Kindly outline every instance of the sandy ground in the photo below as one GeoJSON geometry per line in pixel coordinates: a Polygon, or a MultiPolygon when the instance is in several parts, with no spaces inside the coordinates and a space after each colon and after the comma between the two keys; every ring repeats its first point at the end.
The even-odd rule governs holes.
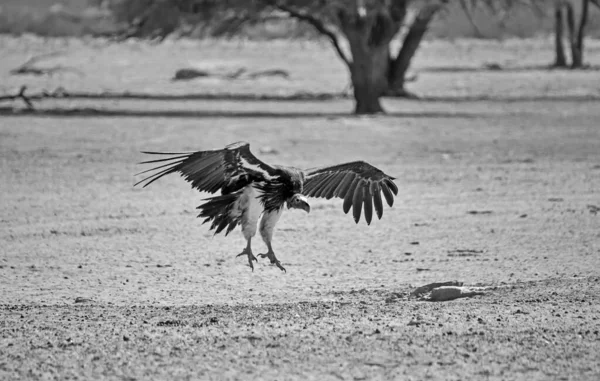
{"type": "MultiPolygon", "coordinates": [[[[269,102],[112,103],[113,109],[146,111],[149,116],[44,117],[20,114],[0,117],[0,379],[107,379],[130,380],[163,379],[326,379],[595,380],[600,377],[600,216],[600,109],[595,101],[479,102],[414,102],[386,100],[389,116],[359,118],[345,115],[352,102],[344,100],[329,102],[269,102]],[[252,273],[243,258],[235,258],[245,244],[240,233],[213,237],[194,215],[203,197],[175,175],[144,189],[133,188],[142,150],[189,150],[218,148],[237,140],[249,140],[255,153],[266,162],[307,168],[363,158],[396,177],[400,192],[393,207],[385,209],[382,221],[356,225],[341,209],[342,200],[314,200],[310,215],[295,211],[285,213],[275,235],[274,249],[288,271],[283,273],[261,260],[252,273]],[[414,287],[450,279],[488,288],[484,295],[442,303],[427,302],[408,297],[414,287]],[[150,111],[176,109],[185,115],[162,117],[150,111]],[[258,153],[269,146],[279,151],[273,155],[258,153]]],[[[262,252],[265,246],[257,239],[254,251],[262,252]]],[[[597,84],[590,80],[584,89],[591,92],[597,84]]]]}

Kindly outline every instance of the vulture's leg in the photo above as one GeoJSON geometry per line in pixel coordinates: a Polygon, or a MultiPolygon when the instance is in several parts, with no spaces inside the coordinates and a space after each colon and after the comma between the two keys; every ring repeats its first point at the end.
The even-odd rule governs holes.
{"type": "Polygon", "coordinates": [[[253,254],[251,248],[251,237],[247,239],[247,244],[246,248],[244,248],[242,252],[235,257],[237,257],[245,255],[247,255],[250,268],[253,270],[254,269],[252,261],[257,261],[257,259],[253,254]]]}
{"type": "Polygon", "coordinates": [[[285,272],[286,272],[285,268],[281,264],[279,260],[276,257],[271,245],[274,228],[280,217],[282,212],[282,208],[277,210],[264,213],[260,223],[260,233],[268,249],[268,252],[264,254],[258,254],[259,257],[263,258],[267,258],[270,260],[271,264],[275,264],[278,268],[285,272]]]}
{"type": "Polygon", "coordinates": [[[254,189],[251,185],[245,188],[243,193],[234,207],[232,213],[241,215],[241,222],[242,232],[247,242],[247,247],[237,256],[247,255],[249,265],[252,270],[254,269],[252,261],[258,261],[251,251],[251,238],[256,235],[258,221],[263,210],[262,205],[254,189]]]}
{"type": "Polygon", "coordinates": [[[263,254],[258,254],[259,257],[264,258],[266,257],[270,260],[271,264],[275,264],[278,268],[285,272],[286,272],[286,269],[282,266],[280,261],[276,258],[275,254],[271,246],[270,242],[267,242],[268,252],[263,254]]]}

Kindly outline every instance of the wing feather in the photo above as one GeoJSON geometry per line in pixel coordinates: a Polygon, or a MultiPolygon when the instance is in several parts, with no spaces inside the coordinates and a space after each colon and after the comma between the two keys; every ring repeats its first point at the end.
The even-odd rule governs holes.
{"type": "Polygon", "coordinates": [[[363,187],[364,198],[363,196],[364,201],[363,205],[364,209],[364,213],[365,219],[368,225],[371,223],[373,214],[373,208],[372,195],[370,191],[370,185],[366,183],[363,187]]]}
{"type": "Polygon", "coordinates": [[[398,189],[395,183],[394,183],[389,179],[384,179],[385,183],[391,190],[394,194],[395,195],[399,194],[398,193],[398,189]]]}
{"type": "Polygon", "coordinates": [[[393,206],[394,196],[398,194],[398,190],[393,178],[377,168],[363,161],[358,161],[314,169],[306,171],[304,186],[304,194],[310,197],[320,197],[328,199],[334,197],[343,198],[343,211],[347,214],[352,207],[354,220],[359,223],[361,212],[364,206],[364,214],[367,224],[371,223],[374,208],[379,219],[382,219],[383,211],[382,192],[389,206],[393,206]]]}
{"type": "Polygon", "coordinates": [[[307,196],[312,197],[321,189],[322,185],[326,183],[333,174],[327,173],[322,176],[314,182],[305,187],[304,189],[307,196]]]}
{"type": "MultiPolygon", "coordinates": [[[[170,162],[172,163],[169,163],[152,168],[136,173],[134,176],[136,176],[153,171],[170,166],[173,166],[174,162],[170,162]]],[[[140,164],[142,164],[141,162],[140,164]]]]}
{"type": "MultiPolygon", "coordinates": [[[[141,184],[145,187],[164,176],[176,172],[180,173],[187,181],[191,183],[193,188],[210,193],[214,193],[220,190],[225,193],[237,190],[232,188],[235,179],[243,178],[248,180],[243,186],[254,181],[266,181],[277,176],[276,169],[262,162],[251,153],[249,144],[245,142],[238,142],[219,150],[201,151],[184,153],[142,152],[153,155],[175,155],[171,157],[145,161],[139,164],[145,164],[164,163],[158,166],[149,169],[137,174],[154,172],[136,183],[135,185],[141,184]]],[[[218,226],[221,230],[225,227],[218,226]]]]}
{"type": "Polygon", "coordinates": [[[380,186],[385,197],[386,201],[390,207],[393,206],[394,201],[393,194],[385,183],[381,183],[380,186]]]}
{"type": "Polygon", "coordinates": [[[331,173],[333,174],[328,175],[322,184],[324,184],[323,185],[317,188],[312,197],[326,197],[326,192],[328,188],[332,183],[335,184],[336,182],[335,178],[340,174],[335,173],[331,173]]]}
{"type": "Polygon", "coordinates": [[[378,218],[381,219],[383,214],[383,206],[381,196],[381,190],[378,184],[373,182],[372,184],[371,182],[371,192],[373,196],[374,205],[378,218]]]}
{"type": "Polygon", "coordinates": [[[332,198],[334,194],[334,191],[341,182],[343,179],[345,175],[344,173],[337,173],[331,180],[327,186],[323,188],[323,190],[321,194],[320,193],[321,197],[325,197],[328,200],[332,198]]]}
{"type": "Polygon", "coordinates": [[[354,219],[356,223],[358,223],[360,219],[363,200],[364,198],[363,192],[363,188],[362,184],[359,183],[356,188],[354,193],[352,202],[353,214],[354,219]]]}
{"type": "Polygon", "coordinates": [[[140,181],[133,185],[136,186],[144,181],[147,183],[142,187],[145,187],[149,185],[163,176],[174,172],[175,171],[173,166],[171,166],[163,170],[153,174],[140,181]]]}
{"type": "Polygon", "coordinates": [[[348,189],[344,198],[343,210],[346,215],[350,209],[352,205],[355,190],[360,179],[356,178],[355,177],[353,181],[351,184],[348,189]]]}
{"type": "Polygon", "coordinates": [[[344,198],[349,186],[352,182],[354,178],[355,177],[351,174],[349,173],[345,173],[343,179],[334,191],[334,196],[344,198]]]}

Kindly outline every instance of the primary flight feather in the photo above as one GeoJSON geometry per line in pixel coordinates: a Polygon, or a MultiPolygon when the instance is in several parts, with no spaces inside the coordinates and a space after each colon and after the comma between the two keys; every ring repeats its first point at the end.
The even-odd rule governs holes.
{"type": "Polygon", "coordinates": [[[374,208],[379,220],[383,214],[382,193],[388,205],[392,206],[398,191],[392,177],[366,162],[359,161],[307,170],[266,164],[252,154],[248,142],[238,142],[217,150],[180,153],[142,152],[153,155],[161,155],[160,159],[145,161],[139,164],[158,164],[154,167],[137,174],[151,173],[134,185],[141,184],[145,187],[167,174],[178,172],[197,190],[214,194],[220,191],[220,195],[208,198],[205,203],[199,206],[200,212],[198,216],[204,218],[204,223],[211,222],[210,228],[217,234],[224,231],[226,235],[240,224],[248,246],[237,256],[246,255],[251,269],[256,258],[251,251],[251,241],[258,229],[268,249],[267,253],[258,256],[269,258],[270,262],[285,271],[279,260],[275,256],[271,245],[274,228],[285,206],[311,212],[307,197],[319,197],[329,199],[336,197],[343,199],[343,211],[347,214],[351,208],[354,219],[358,224],[363,210],[367,224],[371,223],[374,208]]]}

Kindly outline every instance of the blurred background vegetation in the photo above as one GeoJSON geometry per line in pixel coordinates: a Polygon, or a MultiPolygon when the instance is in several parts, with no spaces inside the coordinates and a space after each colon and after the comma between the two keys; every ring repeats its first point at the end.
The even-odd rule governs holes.
{"type": "MultiPolygon", "coordinates": [[[[43,36],[80,36],[89,35],[96,36],[109,35],[124,28],[131,19],[139,14],[139,6],[143,7],[147,0],[3,0],[0,4],[0,32],[16,35],[31,33],[43,36]]],[[[504,15],[493,14],[484,8],[474,9],[472,16],[473,24],[468,18],[459,2],[451,2],[432,23],[427,35],[429,39],[481,38],[498,39],[514,37],[527,38],[551,35],[554,27],[554,0],[548,0],[548,6],[535,9],[525,5],[521,6],[517,5],[504,15]]],[[[319,36],[311,26],[296,19],[282,18],[271,18],[263,23],[243,25],[240,35],[252,39],[301,38],[311,39],[319,36]]],[[[590,37],[600,37],[600,12],[590,12],[586,34],[590,37]]],[[[199,26],[186,34],[192,37],[202,37],[215,32],[199,26]]],[[[160,22],[169,23],[169,19],[177,15],[163,14],[160,22]]],[[[577,13],[581,3],[574,0],[573,5],[577,13]]]]}

